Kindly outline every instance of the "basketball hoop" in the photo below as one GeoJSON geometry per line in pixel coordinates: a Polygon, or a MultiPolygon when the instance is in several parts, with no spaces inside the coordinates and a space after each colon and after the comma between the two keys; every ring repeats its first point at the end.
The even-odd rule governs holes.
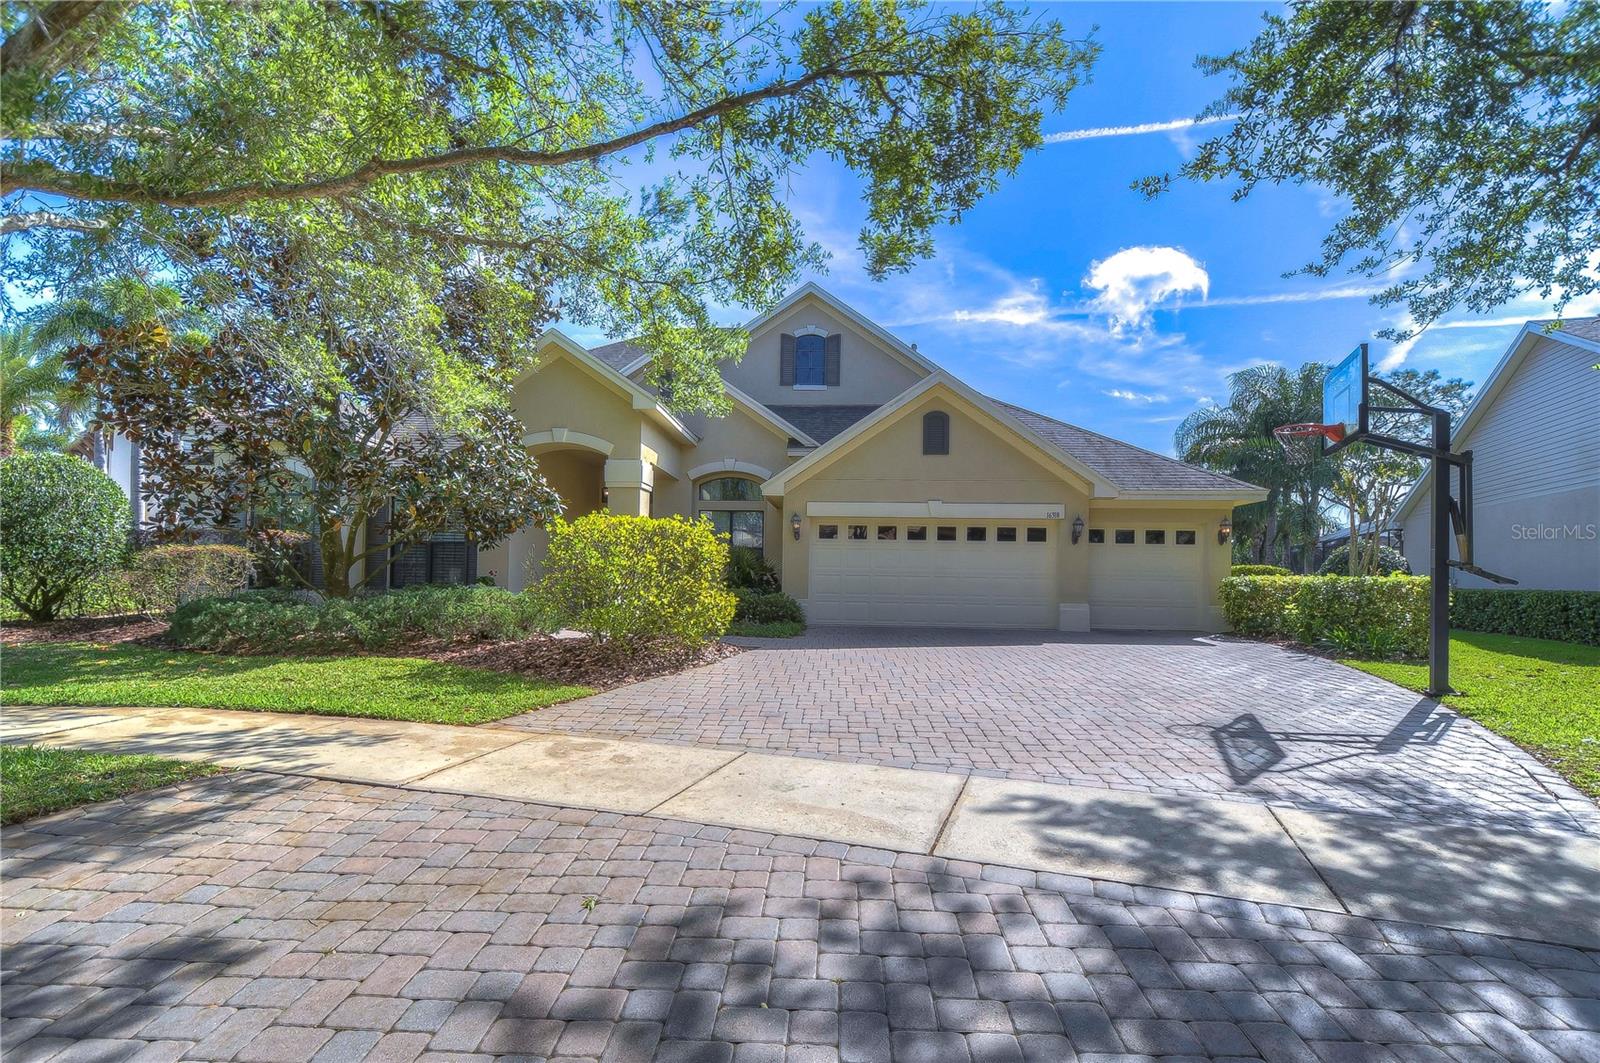
{"type": "Polygon", "coordinates": [[[1321,452],[1325,443],[1337,443],[1344,438],[1346,431],[1342,424],[1299,423],[1280,426],[1272,431],[1291,463],[1309,465],[1321,452]]]}

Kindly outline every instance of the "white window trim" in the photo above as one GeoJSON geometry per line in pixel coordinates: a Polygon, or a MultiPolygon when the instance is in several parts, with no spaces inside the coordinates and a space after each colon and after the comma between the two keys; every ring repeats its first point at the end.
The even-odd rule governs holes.
{"type": "Polygon", "coordinates": [[[828,385],[824,384],[793,384],[791,390],[798,391],[824,391],[828,390],[828,385]]]}

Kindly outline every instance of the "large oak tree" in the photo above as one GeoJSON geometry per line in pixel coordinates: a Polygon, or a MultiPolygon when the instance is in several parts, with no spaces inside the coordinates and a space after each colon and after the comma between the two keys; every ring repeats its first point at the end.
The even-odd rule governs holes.
{"type": "Polygon", "coordinates": [[[327,316],[263,311],[230,279],[274,271],[286,255],[323,313],[360,331],[340,339],[421,361],[461,361],[444,343],[462,330],[440,328],[454,290],[474,292],[477,337],[516,346],[554,317],[644,339],[682,406],[714,407],[721,397],[713,362],[739,352],[740,337],[712,327],[708,304],[768,305],[822,256],[787,206],[787,192],[815,156],[837,160],[862,177],[867,212],[859,243],[872,274],[901,269],[930,252],[933,227],[957,219],[1040,142],[1039,122],[1089,73],[1095,46],[1068,38],[1060,25],[994,2],[943,10],[893,2],[812,6],[583,0],[561,3],[167,1],[142,5],[74,0],[0,6],[7,88],[1,108],[4,229],[22,284],[67,295],[110,274],[176,283],[198,308],[279,357],[314,365],[326,347],[327,316]]]}
{"type": "MultiPolygon", "coordinates": [[[[1600,290],[1600,4],[1593,0],[1554,4],[1525,0],[1455,2],[1298,0],[1283,14],[1269,13],[1256,40],[1233,53],[1199,59],[1201,69],[1232,82],[1206,116],[1238,116],[1227,132],[1204,143],[1179,172],[1187,179],[1231,182],[1236,199],[1279,183],[1305,183],[1328,189],[1347,208],[1323,240],[1320,258],[1302,271],[1319,276],[1344,266],[1387,284],[1375,302],[1405,306],[1410,321],[1384,334],[1403,340],[1455,307],[1483,313],[1530,292],[1563,307],[1573,298],[1600,290]]],[[[1163,175],[1136,183],[1152,196],[1168,186],[1172,178],[1163,175]]]]}

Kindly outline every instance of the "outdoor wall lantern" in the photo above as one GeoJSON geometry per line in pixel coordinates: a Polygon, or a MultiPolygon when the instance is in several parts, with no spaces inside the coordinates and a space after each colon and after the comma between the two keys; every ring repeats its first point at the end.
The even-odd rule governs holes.
{"type": "Polygon", "coordinates": [[[1232,528],[1231,517],[1224,515],[1218,526],[1217,540],[1219,545],[1225,545],[1228,543],[1232,533],[1232,528]]]}
{"type": "Polygon", "coordinates": [[[1081,515],[1077,515],[1073,521],[1071,527],[1071,541],[1074,546],[1079,542],[1085,527],[1085,522],[1081,515]]]}
{"type": "Polygon", "coordinates": [[[802,517],[797,513],[791,514],[790,523],[794,538],[797,542],[801,537],[802,517]]]}

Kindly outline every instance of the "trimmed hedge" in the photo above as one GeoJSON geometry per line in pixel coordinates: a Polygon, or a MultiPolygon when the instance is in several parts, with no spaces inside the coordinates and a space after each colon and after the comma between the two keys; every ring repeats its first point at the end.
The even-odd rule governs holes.
{"type": "Polygon", "coordinates": [[[1453,628],[1594,645],[1600,645],[1600,592],[1580,591],[1485,589],[1456,589],[1452,594],[1451,621],[1453,628]]]}
{"type": "Polygon", "coordinates": [[[733,621],[763,624],[781,622],[804,623],[803,609],[794,598],[782,592],[765,593],[749,589],[740,588],[732,591],[737,600],[733,621]]]}
{"type": "Polygon", "coordinates": [[[1231,566],[1230,576],[1288,576],[1295,574],[1288,569],[1278,566],[1265,564],[1239,564],[1231,566]]]}
{"type": "Polygon", "coordinates": [[[354,648],[375,650],[427,639],[518,639],[555,629],[545,606],[536,596],[479,586],[439,586],[408,589],[375,596],[317,601],[314,594],[284,590],[249,591],[231,596],[196,599],[176,608],[168,635],[180,647],[226,652],[326,652],[354,648]]]}
{"type": "Polygon", "coordinates": [[[1428,651],[1429,581],[1426,577],[1396,576],[1373,577],[1311,576],[1235,576],[1221,581],[1220,594],[1223,612],[1233,630],[1243,634],[1286,637],[1308,645],[1327,644],[1346,652],[1372,657],[1423,656],[1428,651]]]}
{"type": "Polygon", "coordinates": [[[131,558],[122,578],[126,581],[129,595],[138,605],[139,611],[150,614],[167,614],[186,602],[199,598],[225,596],[246,589],[256,564],[252,551],[240,546],[212,544],[208,545],[165,545],[138,551],[131,558]]]}
{"type": "Polygon", "coordinates": [[[736,602],[733,594],[723,586],[729,562],[728,546],[707,521],[591,513],[571,521],[557,520],[548,524],[549,542],[537,591],[566,625],[587,633],[597,641],[626,645],[660,641],[693,648],[722,637],[732,619],[736,602]]]}

